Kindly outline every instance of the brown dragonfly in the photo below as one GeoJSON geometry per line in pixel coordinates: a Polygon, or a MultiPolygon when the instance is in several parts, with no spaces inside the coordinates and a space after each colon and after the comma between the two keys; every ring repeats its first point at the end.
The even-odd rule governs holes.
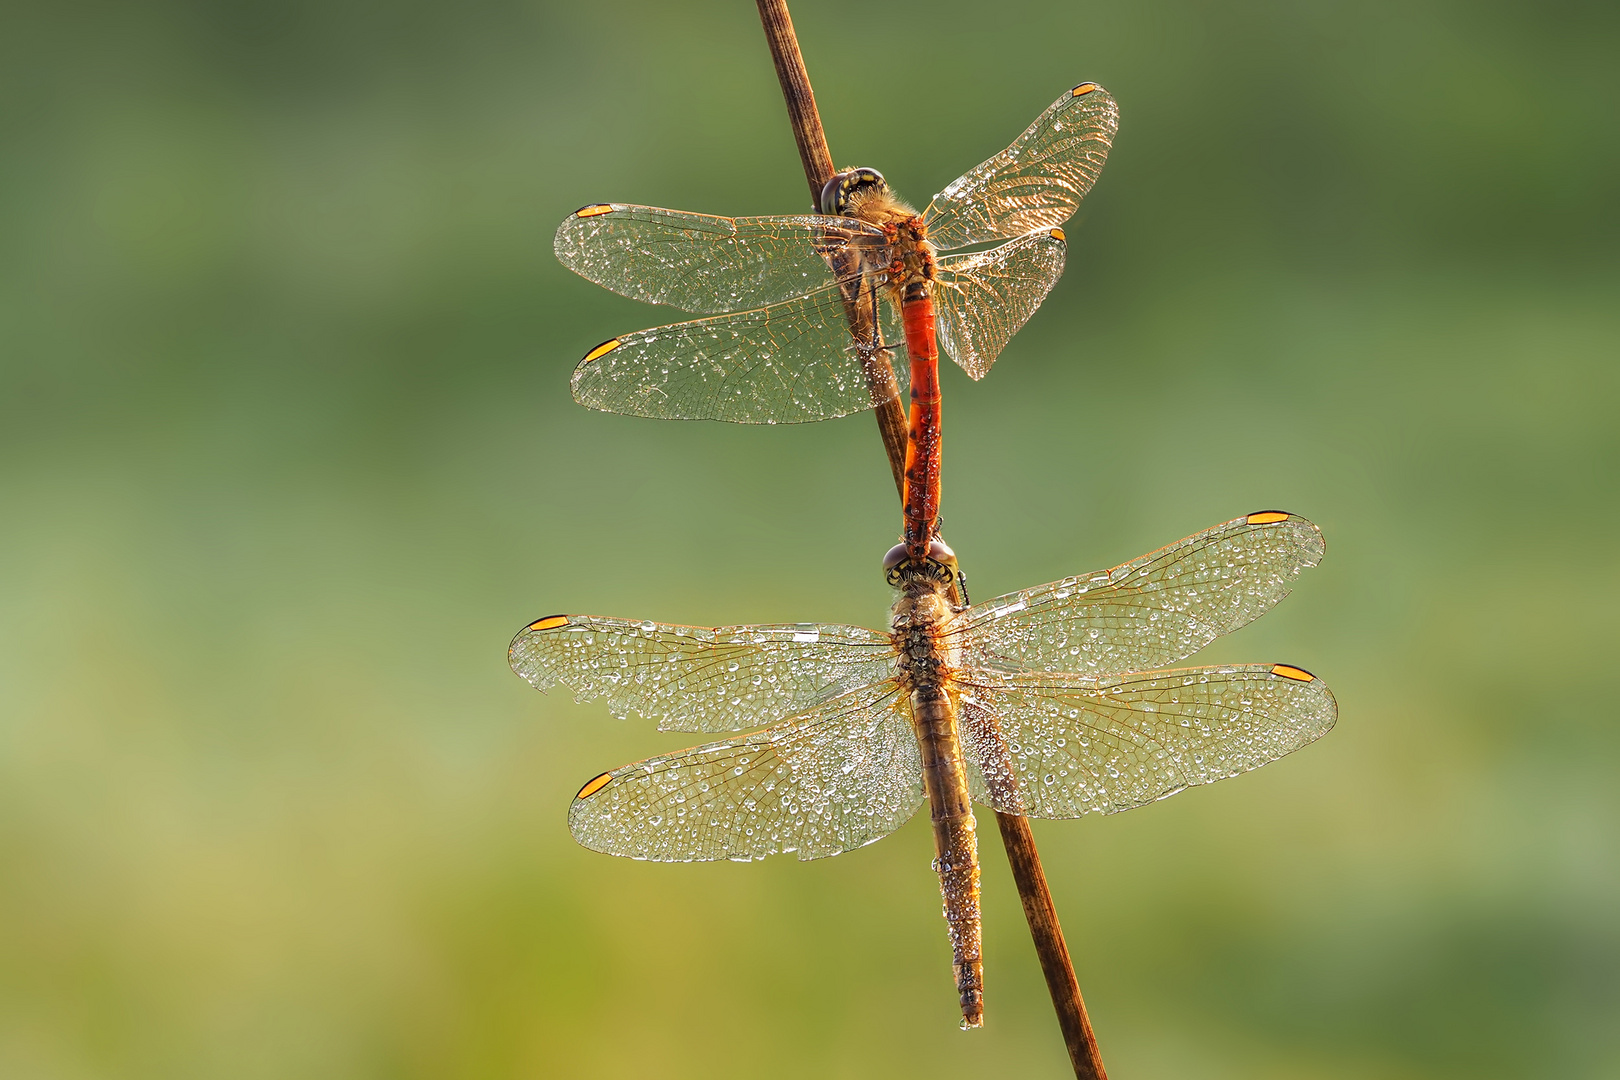
{"type": "Polygon", "coordinates": [[[968,799],[1007,813],[1047,819],[1118,812],[1258,767],[1321,737],[1336,722],[1336,704],[1324,682],[1286,663],[1165,669],[1269,610],[1325,551],[1319,529],[1300,516],[1266,510],[1235,519],[1118,566],[966,606],[953,553],[937,540],[920,561],[900,546],[886,561],[886,576],[898,591],[888,631],[815,623],[704,628],[582,615],[549,615],[520,630],[508,651],[512,669],[541,691],[561,683],[582,702],[601,697],[614,715],[640,714],[667,730],[747,733],[603,772],[581,787],[568,813],[575,840],[596,851],[654,861],[750,860],[788,851],[808,860],[835,855],[885,837],[931,801],[936,828],[952,832],[938,859],[965,1028],[982,1022],[982,981],[978,953],[977,864],[965,856],[974,825],[968,799]]]}

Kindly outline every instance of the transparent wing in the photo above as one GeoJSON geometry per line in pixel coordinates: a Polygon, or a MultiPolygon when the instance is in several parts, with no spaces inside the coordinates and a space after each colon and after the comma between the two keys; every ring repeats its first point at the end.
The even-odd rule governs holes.
{"type": "Polygon", "coordinates": [[[952,633],[960,636],[965,666],[1009,670],[1077,671],[1090,676],[1159,668],[1187,657],[1217,637],[1249,623],[1288,595],[1290,581],[1322,558],[1324,543],[1319,529],[1303,517],[1267,510],[1230,521],[1111,569],[1065,579],[996,598],[971,608],[952,633]]]}
{"type": "Polygon", "coordinates": [[[1089,812],[1114,813],[1260,767],[1314,741],[1332,728],[1338,715],[1334,698],[1324,683],[1303,670],[1280,664],[1158,671],[1096,679],[1073,675],[1022,673],[963,687],[963,750],[984,780],[974,795],[1001,811],[1042,818],[1074,818],[1089,812]]]}
{"type": "MultiPolygon", "coordinates": [[[[759,309],[649,329],[611,340],[588,352],[572,374],[573,395],[580,404],[605,411],[664,419],[710,419],[744,423],[791,423],[821,420],[873,408],[864,363],[889,363],[884,354],[856,346],[851,336],[839,287],[831,284],[802,297],[759,309]]],[[[889,304],[877,304],[883,312],[883,342],[899,343],[904,336],[889,304]]],[[[908,385],[908,365],[893,365],[902,393],[908,385]]]]}
{"type": "Polygon", "coordinates": [[[572,690],[580,703],[603,696],[611,713],[621,717],[633,713],[657,720],[661,730],[732,731],[769,724],[852,690],[884,682],[895,674],[895,652],[888,635],[854,626],[808,624],[706,628],[576,615],[558,615],[535,621],[513,638],[508,661],[516,673],[543,692],[559,682],[572,690]]]}
{"type": "Polygon", "coordinates": [[[1032,231],[1060,225],[1072,215],[1101,172],[1118,126],[1118,107],[1105,89],[1087,82],[1062,96],[1005,150],[963,175],[934,197],[926,212],[929,239],[941,250],[1019,236],[1032,231]]]}
{"type": "Polygon", "coordinates": [[[885,245],[882,230],[864,223],[839,217],[801,216],[726,218],[636,205],[598,204],[581,209],[560,223],[554,242],[555,255],[565,266],[594,283],[631,298],[699,313],[719,313],[754,308],[799,296],[835,282],[829,259],[853,245],[885,245]]]}
{"type": "Polygon", "coordinates": [[[1024,325],[1050,292],[1063,272],[1066,247],[1061,229],[1048,229],[1031,233],[987,251],[946,256],[938,260],[938,275],[933,292],[940,346],[975,380],[983,377],[1012,336],[1024,325]]]}
{"type": "Polygon", "coordinates": [[[907,821],[924,801],[920,759],[903,696],[893,682],[853,692],[773,728],[622,767],[586,783],[569,810],[569,828],[579,843],[596,851],[654,861],[748,860],[790,851],[806,860],[839,854],[883,837],[907,821]]]}

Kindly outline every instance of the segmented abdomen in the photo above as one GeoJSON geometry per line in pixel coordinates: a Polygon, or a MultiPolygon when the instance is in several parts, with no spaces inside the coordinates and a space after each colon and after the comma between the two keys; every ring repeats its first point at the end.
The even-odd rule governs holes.
{"type": "Polygon", "coordinates": [[[939,875],[964,1028],[981,1027],[983,1007],[979,874],[976,845],[976,831],[954,709],[946,693],[937,685],[914,687],[911,700],[935,842],[935,869],[939,875]]]}
{"type": "Polygon", "coordinates": [[[915,282],[907,286],[902,300],[902,318],[910,361],[911,378],[909,434],[906,460],[904,508],[904,540],[913,559],[925,557],[938,513],[940,498],[941,445],[941,399],[939,390],[934,306],[926,282],[915,282]]]}

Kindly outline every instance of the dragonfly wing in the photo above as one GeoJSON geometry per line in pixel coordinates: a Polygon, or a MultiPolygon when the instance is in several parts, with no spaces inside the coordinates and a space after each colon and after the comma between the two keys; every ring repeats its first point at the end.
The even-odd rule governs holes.
{"type": "Polygon", "coordinates": [[[658,720],[661,730],[734,731],[774,722],[841,694],[885,681],[895,674],[895,652],[888,635],[855,626],[810,624],[705,628],[589,616],[559,615],[535,621],[514,637],[508,655],[512,669],[542,692],[559,682],[573,690],[578,701],[604,697],[611,713],[621,717],[634,713],[658,720]]]}
{"type": "Polygon", "coordinates": [[[816,216],[790,216],[727,218],[636,205],[598,204],[580,209],[560,224],[553,245],[559,262],[588,280],[633,299],[699,313],[731,312],[766,305],[805,294],[835,281],[829,260],[851,246],[885,244],[881,229],[850,219],[816,216]]]}
{"type": "Polygon", "coordinates": [[[1048,229],[1031,233],[987,251],[946,256],[939,260],[934,295],[940,346],[975,380],[983,377],[1012,336],[1024,325],[1050,292],[1063,272],[1066,246],[1061,229],[1048,229]]]}
{"type": "Polygon", "coordinates": [[[959,628],[967,666],[1008,670],[1073,671],[1094,675],[1159,668],[1187,657],[1217,637],[1249,623],[1285,597],[1294,578],[1319,561],[1325,550],[1320,530],[1304,517],[1268,510],[1235,519],[1109,570],[1077,576],[996,598],[969,609],[959,628]]]}
{"type": "Polygon", "coordinates": [[[1118,127],[1118,107],[1106,90],[1089,82],[1073,89],[1055,102],[1009,147],[956,180],[934,198],[926,212],[929,239],[942,250],[1011,237],[1063,224],[1074,212],[1099,175],[1118,127]]]}
{"type": "MultiPolygon", "coordinates": [[[[831,284],[807,295],[758,309],[650,329],[610,340],[590,351],[572,373],[573,396],[581,404],[604,411],[664,419],[710,419],[744,423],[790,423],[822,420],[873,408],[864,363],[889,363],[883,353],[857,347],[851,337],[839,287],[831,284]]],[[[903,340],[888,305],[878,305],[884,312],[884,342],[903,340]]],[[[894,370],[902,392],[907,388],[907,364],[894,370]]]]}
{"type": "Polygon", "coordinates": [[[1333,727],[1337,717],[1336,701],[1324,683],[1303,670],[1285,665],[1252,665],[1148,672],[1102,678],[1025,672],[971,686],[964,683],[964,751],[985,778],[985,799],[998,810],[1042,818],[1072,818],[1091,812],[1114,813],[1260,767],[1314,741],[1333,727]]]}
{"type": "Polygon", "coordinates": [[[616,769],[586,783],[569,810],[569,827],[578,843],[600,852],[655,861],[749,860],[791,851],[804,861],[838,854],[882,838],[908,820],[924,802],[920,757],[901,691],[891,682],[845,695],[775,727],[616,769]]]}

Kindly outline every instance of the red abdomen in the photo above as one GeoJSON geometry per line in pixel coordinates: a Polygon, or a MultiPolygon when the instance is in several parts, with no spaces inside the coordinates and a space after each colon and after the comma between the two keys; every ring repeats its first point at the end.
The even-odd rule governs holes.
{"type": "Polygon", "coordinates": [[[904,541],[913,558],[924,558],[934,529],[940,498],[941,447],[940,442],[940,405],[934,308],[925,281],[907,285],[902,302],[902,319],[910,360],[910,422],[905,475],[904,518],[904,541]]]}

